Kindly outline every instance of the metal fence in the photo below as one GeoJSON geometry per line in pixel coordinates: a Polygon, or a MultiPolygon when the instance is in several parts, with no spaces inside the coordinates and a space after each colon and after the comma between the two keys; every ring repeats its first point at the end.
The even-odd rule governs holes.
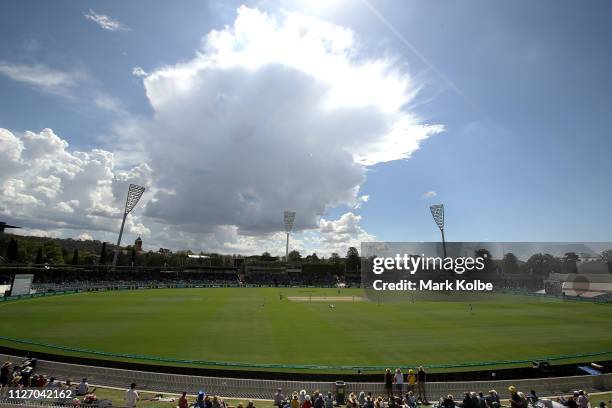
{"type": "MultiPolygon", "coordinates": [[[[38,360],[36,372],[62,380],[69,379],[76,383],[82,378],[86,378],[90,384],[127,388],[131,382],[136,382],[139,389],[163,392],[179,393],[185,391],[192,395],[203,389],[207,394],[218,395],[225,397],[271,399],[276,389],[280,388],[286,393],[296,390],[304,389],[308,391],[334,392],[334,382],[294,381],[226,378],[170,374],[80,365],[38,360]]],[[[586,391],[599,391],[612,389],[612,374],[578,376],[535,379],[463,382],[435,382],[427,383],[427,397],[433,401],[446,394],[461,395],[467,391],[486,391],[496,389],[502,397],[508,397],[508,387],[513,384],[520,390],[527,391],[533,389],[542,395],[553,395],[567,393],[576,389],[582,389],[586,391]]],[[[383,383],[370,383],[346,382],[346,393],[365,391],[377,395],[384,395],[383,383]]],[[[17,363],[23,359],[12,356],[0,355],[0,358],[7,359],[17,363]]],[[[338,380],[342,380],[342,375],[338,374],[338,380]]],[[[245,377],[249,372],[245,371],[245,377]]]]}

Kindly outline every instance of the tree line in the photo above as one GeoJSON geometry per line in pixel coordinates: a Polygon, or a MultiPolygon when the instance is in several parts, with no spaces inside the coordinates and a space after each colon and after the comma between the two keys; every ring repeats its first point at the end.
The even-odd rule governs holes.
{"type": "MultiPolygon", "coordinates": [[[[21,236],[10,234],[4,234],[0,239],[0,254],[8,263],[33,264],[78,265],[107,265],[111,263],[116,246],[108,243],[95,240],[80,240],[21,236]]],[[[261,255],[247,256],[235,255],[231,256],[214,253],[199,252],[207,258],[189,260],[189,255],[194,255],[193,251],[187,250],[174,252],[164,251],[146,251],[138,252],[130,245],[120,250],[118,256],[118,266],[158,266],[181,267],[190,262],[197,264],[215,266],[236,266],[235,259],[239,258],[247,262],[282,262],[282,258],[273,256],[267,251],[261,255]]],[[[358,273],[360,269],[360,259],[358,250],[354,247],[349,247],[345,257],[341,257],[338,253],[332,253],[328,258],[320,257],[315,253],[304,256],[297,250],[290,251],[288,258],[288,263],[297,266],[310,265],[306,268],[311,271],[316,271],[318,267],[312,265],[341,265],[342,269],[350,273],[358,273]]]]}
{"type": "MultiPolygon", "coordinates": [[[[7,262],[29,264],[107,265],[112,262],[115,245],[95,240],[80,240],[21,236],[5,233],[0,239],[0,254],[7,262]]],[[[160,252],[150,251],[137,252],[133,246],[127,246],[118,252],[118,266],[139,266],[154,267],[158,266],[183,267],[190,262],[205,265],[221,267],[232,267],[238,264],[237,259],[241,259],[240,263],[253,263],[257,262],[272,263],[282,263],[282,258],[273,256],[268,252],[253,256],[227,255],[199,252],[207,257],[193,261],[188,258],[193,252],[189,250],[173,252],[165,251],[160,252]]],[[[526,261],[519,261],[513,253],[506,253],[502,259],[495,260],[486,249],[476,251],[475,256],[485,258],[485,272],[502,272],[506,274],[516,274],[547,277],[550,273],[577,273],[580,256],[572,251],[559,258],[545,253],[534,254],[526,261]]],[[[356,247],[350,247],[344,257],[337,253],[333,253],[327,258],[319,256],[315,253],[304,256],[297,250],[292,250],[288,255],[288,264],[301,267],[306,271],[344,271],[350,274],[359,274],[361,265],[360,255],[356,247]]],[[[612,248],[602,252],[601,257],[612,268],[612,248]]]]}

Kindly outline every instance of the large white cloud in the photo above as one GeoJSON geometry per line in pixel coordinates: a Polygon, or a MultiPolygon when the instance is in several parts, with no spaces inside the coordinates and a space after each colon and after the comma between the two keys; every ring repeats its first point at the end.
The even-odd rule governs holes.
{"type": "Polygon", "coordinates": [[[0,184],[4,192],[0,200],[0,213],[27,222],[30,229],[51,230],[67,235],[66,231],[109,239],[118,228],[125,192],[130,181],[146,185],[148,190],[134,216],[128,218],[128,232],[145,235],[148,245],[236,253],[283,252],[282,210],[297,210],[293,247],[307,253],[346,252],[346,248],[374,238],[360,227],[361,216],[349,211],[336,220],[321,219],[327,209],[344,205],[357,209],[369,198],[359,193],[369,166],[410,157],[424,139],[443,130],[442,126],[425,124],[407,108],[418,92],[419,85],[391,58],[363,58],[353,31],[294,13],[275,18],[242,6],[233,25],[207,34],[195,56],[185,63],[139,72],[154,114],[149,118],[123,119],[115,127],[118,136],[103,150],[71,151],[66,142],[49,130],[19,134],[0,129],[0,184]]]}
{"type": "MultiPolygon", "coordinates": [[[[117,231],[127,184],[131,182],[150,183],[150,170],[147,165],[138,166],[128,172],[115,170],[113,153],[98,149],[87,151],[71,151],[66,141],[62,139],[49,129],[45,129],[38,133],[28,132],[18,135],[0,127],[0,209],[2,215],[21,222],[33,229],[71,229],[82,230],[117,231]]],[[[136,218],[130,218],[127,230],[137,233],[147,233],[148,229],[136,218]]]]}
{"type": "Polygon", "coordinates": [[[350,246],[359,247],[361,242],[373,241],[375,238],[373,235],[369,234],[359,225],[361,221],[362,217],[351,212],[347,212],[341,216],[336,220],[331,220],[321,219],[319,225],[319,229],[322,245],[328,248],[335,248],[337,252],[344,252],[350,246]]]}
{"type": "Polygon", "coordinates": [[[233,26],[209,33],[203,41],[202,48],[191,61],[155,70],[144,79],[146,93],[154,112],[154,119],[138,128],[138,139],[163,189],[147,206],[145,214],[160,222],[200,231],[209,231],[220,225],[236,225],[242,234],[269,233],[280,229],[280,215],[285,208],[297,211],[296,228],[317,228],[319,216],[328,208],[343,204],[355,205],[360,202],[359,189],[365,179],[366,166],[409,157],[423,139],[442,130],[442,126],[421,124],[416,116],[405,109],[419,90],[408,74],[399,70],[392,59],[359,59],[353,31],[294,13],[275,19],[257,10],[241,7],[233,26]]]}

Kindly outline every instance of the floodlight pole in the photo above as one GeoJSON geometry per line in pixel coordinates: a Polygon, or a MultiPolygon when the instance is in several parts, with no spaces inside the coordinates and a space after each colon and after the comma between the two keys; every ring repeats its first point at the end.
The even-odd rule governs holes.
{"type": "Polygon", "coordinates": [[[443,247],[444,258],[447,258],[447,253],[445,240],[444,229],[444,208],[443,204],[438,204],[436,205],[431,205],[430,208],[431,213],[434,220],[441,232],[442,241],[443,247]]]}
{"type": "Polygon", "coordinates": [[[286,234],[286,251],[285,262],[288,263],[289,238],[291,230],[292,230],[295,218],[296,213],[293,211],[284,211],[284,223],[286,234]]]}
{"type": "Polygon", "coordinates": [[[112,265],[114,269],[117,263],[119,250],[123,232],[124,227],[127,216],[134,208],[144,192],[146,188],[134,184],[130,184],[128,190],[125,207],[121,226],[116,247],[114,253],[112,265]]]}
{"type": "Polygon", "coordinates": [[[117,263],[118,257],[119,247],[121,242],[124,226],[128,214],[129,213],[125,212],[124,213],[120,230],[117,243],[114,252],[112,266],[115,267],[117,263]]]}
{"type": "Polygon", "coordinates": [[[443,250],[444,258],[448,257],[447,256],[447,253],[445,239],[444,230],[442,227],[441,231],[442,241],[443,246],[443,250]]]}

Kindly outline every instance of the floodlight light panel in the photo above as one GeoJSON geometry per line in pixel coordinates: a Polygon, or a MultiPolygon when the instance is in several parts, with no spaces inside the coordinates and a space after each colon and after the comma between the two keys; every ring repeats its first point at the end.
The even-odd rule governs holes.
{"type": "Polygon", "coordinates": [[[438,205],[434,205],[430,206],[430,209],[435,222],[440,229],[444,229],[444,209],[443,204],[436,204],[438,205]]]}
{"type": "Polygon", "coordinates": [[[296,212],[292,211],[285,211],[284,214],[284,223],[286,232],[290,232],[293,227],[295,218],[296,212]]]}
{"type": "Polygon", "coordinates": [[[130,184],[129,186],[127,198],[126,203],[126,207],[125,212],[126,214],[132,211],[145,191],[144,187],[133,184],[130,184]]]}

